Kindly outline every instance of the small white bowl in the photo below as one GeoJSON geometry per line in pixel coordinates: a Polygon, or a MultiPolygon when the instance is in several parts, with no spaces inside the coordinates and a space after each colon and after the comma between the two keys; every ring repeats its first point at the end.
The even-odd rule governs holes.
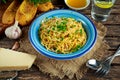
{"type": "Polygon", "coordinates": [[[74,7],[70,6],[67,2],[67,0],[64,0],[65,4],[70,8],[74,10],[82,10],[88,7],[90,3],[90,0],[87,0],[87,2],[86,6],[79,8],[74,7]]]}

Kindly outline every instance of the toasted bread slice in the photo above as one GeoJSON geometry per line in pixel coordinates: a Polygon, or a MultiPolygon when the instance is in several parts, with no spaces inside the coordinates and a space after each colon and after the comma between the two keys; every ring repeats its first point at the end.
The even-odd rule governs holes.
{"type": "Polygon", "coordinates": [[[4,13],[2,17],[2,23],[8,25],[10,25],[14,23],[15,19],[15,15],[17,10],[20,5],[21,2],[17,0],[14,0],[9,6],[4,13]]]}
{"type": "Polygon", "coordinates": [[[34,18],[37,11],[37,6],[36,6],[28,1],[29,0],[24,0],[18,9],[15,17],[15,21],[16,19],[20,25],[23,26],[28,25],[33,19],[34,18]]]}
{"type": "Polygon", "coordinates": [[[45,2],[47,3],[39,4],[38,5],[38,11],[43,12],[47,11],[54,8],[53,4],[50,2],[45,2]]]}

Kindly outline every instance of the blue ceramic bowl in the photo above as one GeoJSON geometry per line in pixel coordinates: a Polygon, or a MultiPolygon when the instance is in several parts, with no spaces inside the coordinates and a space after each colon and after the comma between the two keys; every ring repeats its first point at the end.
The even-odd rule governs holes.
{"type": "Polygon", "coordinates": [[[65,10],[65,9],[63,10],[55,10],[47,12],[39,16],[35,19],[31,25],[31,26],[29,30],[29,39],[32,45],[39,53],[44,55],[50,58],[52,58],[60,60],[68,60],[79,57],[87,53],[91,50],[94,45],[96,41],[97,36],[97,32],[96,28],[90,19],[84,15],[80,13],[70,10],[65,10]],[[49,18],[54,17],[52,16],[59,17],[71,17],[77,20],[82,22],[84,28],[87,34],[87,41],[86,43],[82,48],[75,52],[66,54],[58,54],[54,52],[48,50],[41,44],[38,33],[39,33],[38,29],[39,31],[41,21],[45,19],[46,17],[49,18]]]}

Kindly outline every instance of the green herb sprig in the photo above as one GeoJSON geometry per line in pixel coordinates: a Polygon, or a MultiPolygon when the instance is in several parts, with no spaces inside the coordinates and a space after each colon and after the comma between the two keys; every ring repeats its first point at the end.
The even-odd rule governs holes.
{"type": "Polygon", "coordinates": [[[81,28],[80,30],[76,30],[75,33],[76,34],[80,33],[82,35],[83,32],[81,28]]]}
{"type": "Polygon", "coordinates": [[[78,45],[71,51],[74,52],[80,49],[81,47],[81,45],[78,45]]]}
{"type": "Polygon", "coordinates": [[[40,4],[45,3],[50,1],[52,0],[29,0],[30,2],[35,4],[36,5],[40,3],[40,4]]]}
{"type": "Polygon", "coordinates": [[[68,22],[67,18],[62,18],[62,22],[58,23],[59,22],[56,22],[58,31],[64,31],[65,32],[67,28],[67,20],[68,22]]]}
{"type": "Polygon", "coordinates": [[[6,3],[6,0],[2,0],[2,2],[6,3]]]}
{"type": "Polygon", "coordinates": [[[67,28],[66,23],[62,22],[61,23],[57,25],[58,32],[59,31],[64,31],[65,32],[67,28]]]}

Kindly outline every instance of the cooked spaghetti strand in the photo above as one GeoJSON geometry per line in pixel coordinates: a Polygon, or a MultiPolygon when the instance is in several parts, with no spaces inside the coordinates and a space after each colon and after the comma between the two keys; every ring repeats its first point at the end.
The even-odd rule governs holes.
{"type": "Polygon", "coordinates": [[[60,18],[52,17],[54,18],[47,19],[41,22],[41,24],[39,34],[41,42],[42,45],[48,50],[58,53],[66,54],[69,53],[74,52],[78,50],[83,46],[85,45],[87,37],[86,33],[83,27],[82,28],[82,23],[72,18],[66,18],[64,17],[60,18]]]}

